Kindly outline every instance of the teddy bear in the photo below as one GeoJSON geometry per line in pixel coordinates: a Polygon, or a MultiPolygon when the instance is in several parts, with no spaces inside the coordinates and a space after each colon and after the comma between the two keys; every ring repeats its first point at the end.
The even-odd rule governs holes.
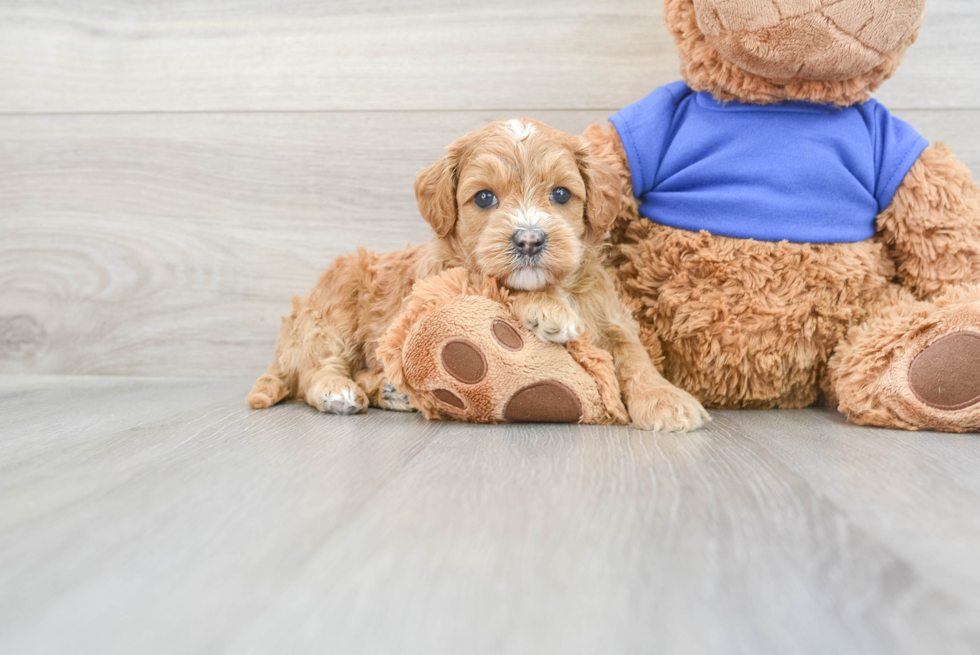
{"type": "Polygon", "coordinates": [[[857,424],[912,430],[964,432],[980,430],[980,189],[946,144],[931,143],[869,96],[898,69],[905,51],[917,39],[926,0],[664,0],[664,19],[680,53],[682,81],[664,86],[585,132],[595,152],[621,173],[623,192],[607,260],[643,327],[644,344],[669,381],[693,394],[708,408],[803,408],[822,401],[857,424]]]}
{"type": "MultiPolygon", "coordinates": [[[[664,18],[680,52],[682,80],[663,87],[585,132],[593,154],[619,174],[622,190],[606,260],[640,325],[642,343],[665,377],[712,409],[794,409],[821,403],[836,408],[855,424],[913,430],[961,432],[980,430],[980,189],[946,144],[929,142],[870,96],[898,69],[906,49],[917,39],[926,0],[664,0],[664,18]]],[[[501,420],[506,376],[490,376],[481,392],[498,400],[492,415],[501,420]]],[[[440,339],[470,331],[463,316],[440,339]]],[[[424,407],[434,403],[430,391],[418,391],[412,399],[424,407]]],[[[394,359],[418,355],[407,343],[394,359]]],[[[458,420],[487,420],[461,413],[458,420]]]]}

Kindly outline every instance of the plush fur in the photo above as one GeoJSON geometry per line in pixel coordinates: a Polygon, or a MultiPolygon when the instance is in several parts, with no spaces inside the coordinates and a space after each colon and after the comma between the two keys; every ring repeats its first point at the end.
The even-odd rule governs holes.
{"type": "MultiPolygon", "coordinates": [[[[674,36],[682,62],[681,72],[690,87],[697,91],[707,91],[722,101],[736,100],[748,103],[764,104],[784,100],[796,100],[832,103],[845,106],[866,101],[877,88],[893,75],[899,66],[906,50],[916,39],[918,23],[906,40],[890,51],[884,52],[882,61],[871,69],[847,78],[838,78],[827,71],[819,78],[795,75],[787,79],[768,77],[763,66],[754,72],[722,54],[700,28],[695,0],[665,0],[664,17],[668,28],[674,36]]],[[[864,5],[880,16],[885,14],[893,3],[862,0],[864,5]]],[[[796,33],[795,46],[799,49],[808,50],[820,36],[826,38],[826,32],[810,39],[796,33]]],[[[765,11],[766,5],[772,6],[771,2],[754,2],[746,3],[747,9],[742,17],[743,22],[751,17],[750,10],[765,11]]],[[[793,27],[788,20],[778,22],[777,26],[789,31],[793,27]]],[[[740,1],[726,3],[729,10],[735,10],[744,4],[740,1]]],[[[800,60],[793,53],[786,57],[797,65],[800,60]]],[[[697,4],[722,5],[720,0],[697,4]]],[[[734,47],[728,54],[736,54],[734,47]]],[[[716,8],[709,6],[706,11],[716,8]]]]}
{"type": "Polygon", "coordinates": [[[842,81],[865,75],[884,63],[888,56],[902,48],[921,26],[925,0],[889,0],[886,10],[883,3],[864,0],[740,0],[736,2],[721,0],[693,0],[699,28],[714,48],[727,60],[746,71],[768,80],[842,81]]]}
{"type": "Polygon", "coordinates": [[[518,322],[544,342],[569,343],[588,332],[598,347],[610,352],[632,423],[644,429],[691,430],[708,420],[703,407],[689,394],[668,383],[655,368],[640,341],[640,331],[630,311],[621,304],[611,277],[602,266],[601,249],[621,198],[620,177],[592,154],[586,139],[564,134],[536,121],[518,120],[496,122],[453,143],[439,162],[419,174],[415,188],[420,210],[438,237],[428,244],[382,255],[362,250],[356,255],[337,259],[308,296],[294,298],[292,315],[284,319],[274,364],[256,383],[248,399],[251,407],[262,408],[294,396],[327,413],[364,412],[370,403],[390,409],[408,409],[408,398],[393,392],[376,356],[377,343],[393,323],[416,281],[456,267],[501,281],[511,292],[506,303],[518,322]],[[517,240],[532,235],[539,239],[537,250],[521,251],[517,240]],[[494,201],[482,207],[475,202],[480,193],[494,201]],[[554,200],[556,188],[564,191],[563,202],[554,200]]]}
{"type": "MultiPolygon", "coordinates": [[[[479,280],[464,269],[458,268],[417,283],[403,310],[388,330],[378,351],[388,380],[407,395],[412,404],[432,420],[459,420],[488,423],[505,422],[508,403],[524,389],[544,381],[557,381],[575,397],[581,409],[581,422],[596,424],[623,424],[629,421],[610,354],[593,346],[587,335],[562,345],[541,340],[519,323],[510,308],[510,293],[489,276],[479,280]],[[447,370],[440,356],[445,343],[464,340],[482,353],[488,373],[476,382],[461,381],[447,370]],[[492,331],[502,321],[517,335],[517,347],[501,344],[492,331]],[[432,393],[438,390],[451,393],[450,400],[459,404],[449,404],[432,393]]],[[[546,415],[549,407],[535,407],[546,415]]]]}
{"type": "MultiPolygon", "coordinates": [[[[909,368],[914,358],[948,334],[980,330],[977,285],[980,281],[980,188],[944,143],[931,145],[912,168],[888,209],[878,217],[876,238],[862,243],[825,245],[759,242],[691,232],[658,225],[639,216],[623,147],[613,126],[594,125],[586,133],[595,154],[620,174],[623,189],[607,261],[642,326],[643,340],[652,358],[663,356],[662,369],[668,380],[691,392],[710,408],[799,408],[815,403],[823,390],[828,401],[857,423],[903,428],[960,431],[980,429],[980,413],[974,408],[941,411],[924,403],[909,386],[909,368]]],[[[868,25],[878,25],[879,33],[863,32],[879,51],[881,62],[867,70],[842,56],[837,76],[825,61],[821,76],[775,79],[743,67],[722,53],[698,25],[719,22],[718,36],[738,22],[757,37],[778,26],[798,49],[817,36],[795,28],[791,17],[772,15],[773,5],[799,7],[809,3],[768,2],[723,3],[709,0],[665,0],[665,18],[680,50],[683,77],[694,90],[707,90],[719,99],[756,103],[801,100],[848,105],[861,102],[897,69],[905,49],[915,40],[917,2],[899,3],[905,14],[888,13],[894,3],[874,2],[850,3],[868,25]],[[720,11],[699,21],[699,8],[720,11]]]]}

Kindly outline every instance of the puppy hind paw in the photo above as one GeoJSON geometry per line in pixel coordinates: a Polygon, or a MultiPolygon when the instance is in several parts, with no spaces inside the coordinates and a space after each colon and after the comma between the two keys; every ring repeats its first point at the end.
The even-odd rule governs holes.
{"type": "Polygon", "coordinates": [[[336,415],[352,415],[366,412],[369,402],[363,391],[352,382],[348,386],[323,392],[318,408],[321,412],[336,415]]]}
{"type": "Polygon", "coordinates": [[[272,375],[266,374],[259,378],[254,385],[247,398],[248,405],[253,409],[266,409],[274,405],[289,395],[289,390],[281,379],[272,375]]]}
{"type": "Polygon", "coordinates": [[[266,394],[259,392],[252,392],[247,399],[247,403],[251,409],[267,409],[273,405],[272,399],[266,394]]]}

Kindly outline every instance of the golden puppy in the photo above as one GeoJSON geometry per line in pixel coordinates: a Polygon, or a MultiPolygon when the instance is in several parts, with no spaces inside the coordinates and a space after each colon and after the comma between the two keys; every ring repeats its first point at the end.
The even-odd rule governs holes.
{"type": "Polygon", "coordinates": [[[453,143],[442,160],[419,174],[415,186],[419,209],[438,237],[430,243],[382,255],[360,250],[357,255],[339,258],[321,277],[309,296],[294,298],[292,315],[284,319],[274,364],[255,384],[247,402],[256,409],[295,395],[323,412],[346,414],[365,411],[369,403],[385,409],[411,410],[406,398],[385,381],[375,355],[377,343],[400,310],[415,281],[460,266],[478,274],[492,276],[512,290],[511,306],[518,319],[543,340],[564,343],[588,330],[596,345],[611,352],[631,419],[638,428],[661,430],[690,430],[701,426],[708,416],[696,399],[662,379],[639,340],[638,325],[620,299],[601,263],[602,242],[615,217],[621,189],[618,177],[589,155],[588,142],[528,119],[494,123],[453,143]]]}

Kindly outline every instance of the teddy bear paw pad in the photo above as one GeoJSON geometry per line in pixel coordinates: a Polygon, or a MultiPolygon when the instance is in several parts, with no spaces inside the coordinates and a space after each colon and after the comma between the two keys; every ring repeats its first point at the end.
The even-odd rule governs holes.
{"type": "Polygon", "coordinates": [[[980,334],[969,331],[960,331],[945,336],[928,346],[916,356],[909,370],[909,383],[916,396],[925,404],[936,409],[952,411],[968,408],[980,402],[980,334]]]}
{"type": "Polygon", "coordinates": [[[577,423],[584,419],[581,401],[568,387],[556,381],[549,380],[532,384],[520,390],[512,396],[505,406],[504,413],[505,419],[511,422],[532,422],[577,423]]]}

